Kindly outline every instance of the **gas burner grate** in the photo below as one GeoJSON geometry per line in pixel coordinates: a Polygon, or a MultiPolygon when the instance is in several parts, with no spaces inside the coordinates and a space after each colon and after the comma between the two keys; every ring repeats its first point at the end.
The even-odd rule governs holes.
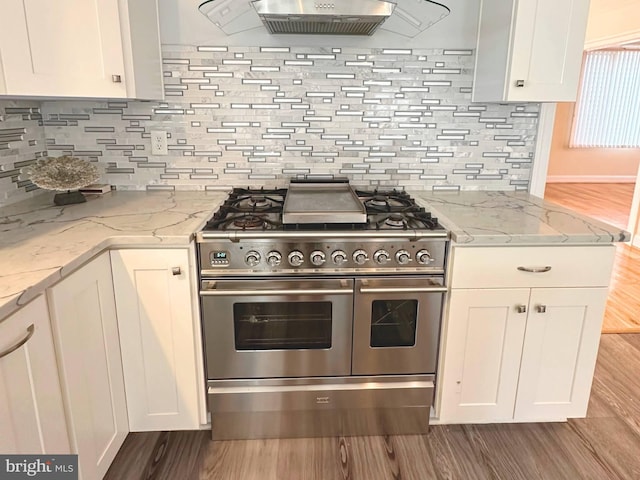
{"type": "Polygon", "coordinates": [[[225,209],[230,213],[270,213],[281,214],[287,189],[252,189],[234,188],[228,198],[220,208],[225,209]]]}
{"type": "Polygon", "coordinates": [[[367,214],[390,213],[400,213],[416,211],[420,208],[416,205],[414,201],[406,192],[397,190],[385,191],[380,190],[368,191],[356,190],[356,194],[366,207],[367,214]]]}
{"type": "Polygon", "coordinates": [[[262,214],[247,213],[233,214],[219,210],[209,222],[205,225],[205,230],[267,230],[276,230],[282,228],[282,224],[270,218],[266,215],[262,214]]]}
{"type": "Polygon", "coordinates": [[[419,206],[405,190],[355,190],[356,194],[365,207],[367,215],[367,223],[336,223],[282,224],[283,208],[287,193],[287,188],[268,189],[264,188],[234,188],[205,227],[208,231],[221,230],[254,231],[258,230],[301,231],[318,231],[320,236],[324,231],[401,230],[444,230],[436,218],[419,206]]]}

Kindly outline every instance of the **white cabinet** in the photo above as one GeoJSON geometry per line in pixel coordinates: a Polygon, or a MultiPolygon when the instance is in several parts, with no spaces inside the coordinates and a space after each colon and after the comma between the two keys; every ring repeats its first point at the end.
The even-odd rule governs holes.
{"type": "Polygon", "coordinates": [[[519,421],[543,421],[586,416],[597,355],[608,290],[607,288],[579,288],[575,289],[532,289],[523,346],[514,418],[519,421]]]}
{"type": "Polygon", "coordinates": [[[529,289],[497,290],[463,289],[451,291],[446,353],[441,383],[442,392],[440,417],[443,422],[462,423],[489,421],[503,421],[512,419],[519,372],[523,338],[526,325],[526,313],[518,313],[516,306],[528,304],[529,289]]]}
{"type": "Polygon", "coordinates": [[[82,479],[98,479],[103,477],[128,433],[126,403],[109,253],[104,253],[48,290],[50,309],[66,406],[73,453],[79,454],[79,467],[82,479]]]}
{"type": "Polygon", "coordinates": [[[590,0],[481,0],[473,95],[474,102],[548,102],[575,101],[577,95],[590,0]]]}
{"type": "Polygon", "coordinates": [[[199,332],[195,328],[196,322],[192,302],[192,290],[189,266],[190,251],[186,249],[153,249],[149,250],[119,250],[111,252],[127,399],[130,431],[182,430],[199,428],[199,403],[204,395],[204,379],[201,368],[197,369],[197,357],[202,357],[199,332]]]}
{"type": "Polygon", "coordinates": [[[44,296],[40,296],[17,312],[0,322],[0,451],[4,454],[66,454],[71,453],[59,380],[47,305],[44,296]]]}
{"type": "Polygon", "coordinates": [[[615,249],[611,246],[592,247],[482,247],[454,249],[451,279],[452,288],[447,315],[440,382],[440,422],[445,423],[475,423],[521,421],[556,421],[585,416],[588,404],[615,249]],[[506,288],[507,284],[521,288],[506,288]]]}
{"type": "Polygon", "coordinates": [[[0,94],[15,96],[84,97],[162,99],[163,95],[157,0],[59,0],[53,3],[48,0],[3,0],[0,6],[0,94]]]}

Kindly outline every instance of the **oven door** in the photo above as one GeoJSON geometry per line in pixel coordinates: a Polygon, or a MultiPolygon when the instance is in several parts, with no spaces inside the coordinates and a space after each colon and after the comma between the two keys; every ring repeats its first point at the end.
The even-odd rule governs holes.
{"type": "Polygon", "coordinates": [[[257,378],[349,375],[351,366],[353,279],[281,279],[265,278],[258,280],[202,280],[200,292],[204,335],[207,375],[209,379],[257,378]]]}
{"type": "Polygon", "coordinates": [[[354,314],[352,373],[358,375],[435,373],[444,292],[446,292],[442,277],[405,277],[401,278],[377,278],[357,279],[354,314]]]}

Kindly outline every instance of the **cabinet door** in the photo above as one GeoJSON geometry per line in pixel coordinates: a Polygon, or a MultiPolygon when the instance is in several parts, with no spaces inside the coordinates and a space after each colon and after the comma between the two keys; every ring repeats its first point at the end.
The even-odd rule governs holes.
{"type": "Polygon", "coordinates": [[[14,95],[126,97],[123,51],[118,2],[112,0],[11,0],[2,0],[0,8],[0,61],[5,83],[2,93],[14,95]],[[121,83],[114,82],[112,75],[120,75],[121,83]]]}
{"type": "Polygon", "coordinates": [[[97,479],[103,477],[128,433],[126,405],[109,254],[105,253],[63,280],[49,290],[51,311],[58,351],[63,387],[66,399],[73,450],[79,454],[79,469],[83,479],[97,479]]]}
{"type": "Polygon", "coordinates": [[[562,101],[576,101],[590,0],[482,0],[480,13],[474,82],[473,101],[480,102],[515,101],[553,102],[562,101]]]}
{"type": "Polygon", "coordinates": [[[530,311],[527,322],[518,387],[515,415],[516,421],[564,420],[569,417],[582,417],[586,415],[599,343],[602,323],[608,291],[604,288],[563,288],[559,289],[532,289],[530,311]]]}
{"type": "Polygon", "coordinates": [[[511,67],[508,85],[507,96],[509,101],[576,101],[589,8],[589,0],[530,0],[518,2],[515,27],[513,31],[513,44],[511,54],[511,67]],[[517,87],[518,80],[524,81],[524,87],[517,87]]]}
{"type": "Polygon", "coordinates": [[[443,423],[491,422],[512,420],[527,313],[518,311],[518,307],[526,307],[529,302],[530,289],[460,289],[451,291],[445,345],[444,369],[440,383],[442,389],[440,418],[443,423]]]}
{"type": "Polygon", "coordinates": [[[45,297],[40,296],[10,317],[0,321],[0,451],[4,454],[66,454],[71,453],[57,368],[49,317],[45,297]]]}
{"type": "Polygon", "coordinates": [[[204,389],[204,378],[198,378],[196,367],[196,355],[201,355],[201,345],[196,345],[189,273],[188,249],[158,249],[154,250],[121,250],[111,252],[120,331],[130,429],[134,431],[197,429],[199,425],[198,416],[198,389],[204,389]]]}

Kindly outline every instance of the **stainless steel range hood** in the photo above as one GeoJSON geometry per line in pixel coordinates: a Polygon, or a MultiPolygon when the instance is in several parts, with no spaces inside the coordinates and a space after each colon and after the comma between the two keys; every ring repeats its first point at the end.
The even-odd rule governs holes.
{"type": "Polygon", "coordinates": [[[226,33],[234,33],[243,29],[243,25],[248,25],[253,9],[271,34],[322,34],[345,35],[371,35],[394,11],[397,2],[385,0],[253,0],[249,2],[234,0],[209,0],[199,5],[199,10],[226,33]]]}
{"type": "Polygon", "coordinates": [[[347,1],[335,0],[320,3],[316,0],[256,0],[251,3],[270,33],[275,34],[283,34],[287,33],[357,35],[370,35],[394,12],[395,2],[380,0],[351,0],[347,1]]]}

